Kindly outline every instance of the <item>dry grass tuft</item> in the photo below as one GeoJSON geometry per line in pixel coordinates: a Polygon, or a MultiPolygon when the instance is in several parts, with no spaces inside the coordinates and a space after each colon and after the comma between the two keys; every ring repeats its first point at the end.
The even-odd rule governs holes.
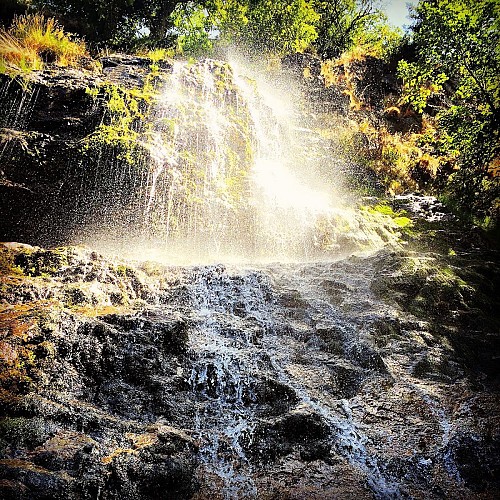
{"type": "Polygon", "coordinates": [[[76,67],[84,60],[89,58],[84,41],[72,39],[70,34],[65,33],[62,27],[52,18],[46,18],[41,14],[19,16],[15,18],[10,28],[6,30],[0,28],[0,72],[14,76],[20,73],[28,73],[34,70],[41,70],[46,63],[53,64],[63,67],[76,67]]]}

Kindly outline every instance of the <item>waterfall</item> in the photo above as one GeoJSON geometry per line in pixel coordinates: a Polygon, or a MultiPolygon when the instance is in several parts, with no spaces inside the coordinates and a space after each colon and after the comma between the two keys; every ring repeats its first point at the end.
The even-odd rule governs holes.
{"type": "MultiPolygon", "coordinates": [[[[343,187],[341,161],[331,157],[332,144],[317,131],[318,120],[292,78],[272,81],[241,63],[206,60],[195,62],[177,62],[155,75],[155,98],[136,104],[140,111],[132,120],[135,157],[124,159],[117,144],[96,141],[96,149],[72,163],[76,145],[60,150],[73,133],[53,139],[61,164],[34,158],[25,172],[40,173],[51,187],[47,212],[31,209],[39,194],[17,200],[12,212],[52,232],[68,221],[82,228],[73,243],[87,242],[93,250],[73,247],[48,250],[17,244],[2,245],[2,272],[7,272],[2,294],[7,321],[2,342],[15,381],[4,388],[23,433],[4,446],[1,469],[15,471],[3,482],[20,488],[46,486],[40,495],[59,497],[74,491],[86,497],[155,498],[163,494],[172,498],[239,500],[282,498],[368,498],[396,500],[407,498],[478,498],[493,491],[498,441],[491,440],[497,402],[484,373],[471,370],[483,359],[494,364],[484,353],[489,348],[491,301],[482,310],[478,304],[494,292],[497,268],[451,248],[451,240],[442,240],[448,255],[412,250],[374,252],[399,235],[373,206],[360,208],[343,187]],[[47,420],[42,437],[23,434],[40,417],[47,420]],[[122,251],[120,260],[100,256],[100,250],[122,251]],[[54,183],[66,173],[65,184],[54,183]]],[[[47,101],[46,93],[15,91],[7,84],[0,89],[0,97],[14,95],[0,112],[4,159],[26,143],[35,100],[47,101]]],[[[449,216],[433,198],[405,194],[392,202],[427,223],[449,221],[449,216]]],[[[113,125],[104,90],[92,113],[113,125]]],[[[21,187],[5,177],[8,206],[21,187]]],[[[29,178],[14,161],[8,175],[29,178]]]]}
{"type": "Polygon", "coordinates": [[[220,253],[223,246],[226,252],[238,252],[238,224],[242,221],[245,208],[244,198],[247,194],[246,176],[252,156],[250,121],[246,108],[237,102],[237,91],[232,85],[232,71],[228,65],[208,60],[201,63],[191,64],[177,62],[150,117],[151,130],[147,139],[146,146],[150,153],[149,175],[142,195],[144,199],[144,217],[149,236],[171,249],[188,252],[190,248],[203,247],[207,253],[220,253]]]}
{"type": "Polygon", "coordinates": [[[123,247],[131,253],[135,247],[142,257],[147,252],[154,258],[171,262],[264,261],[294,261],[315,260],[334,254],[378,248],[386,242],[375,225],[362,216],[342,189],[336,164],[319,165],[327,155],[328,145],[320,136],[301,104],[302,96],[296,85],[290,80],[288,93],[278,89],[241,64],[204,60],[192,63],[177,61],[163,79],[159,95],[141,126],[139,142],[146,153],[139,161],[139,181],[127,183],[127,196],[133,183],[137,190],[131,203],[141,214],[135,221],[136,229],[130,230],[130,216],[124,223],[123,247]]]}
{"type": "Polygon", "coordinates": [[[0,101],[2,104],[0,111],[0,159],[7,158],[19,147],[24,147],[25,140],[23,136],[26,126],[37,101],[39,90],[38,86],[23,88],[16,80],[10,79],[5,79],[4,83],[0,86],[0,101]]]}

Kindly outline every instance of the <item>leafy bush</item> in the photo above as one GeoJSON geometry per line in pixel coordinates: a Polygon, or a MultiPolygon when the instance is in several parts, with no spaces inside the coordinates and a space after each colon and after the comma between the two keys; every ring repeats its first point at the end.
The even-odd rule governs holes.
{"type": "Polygon", "coordinates": [[[403,82],[403,104],[409,105],[417,112],[429,112],[436,116],[438,127],[447,134],[449,149],[456,151],[460,171],[452,173],[446,181],[445,197],[449,204],[457,209],[465,208],[476,222],[486,225],[494,226],[499,217],[500,195],[500,178],[497,170],[489,168],[500,155],[499,139],[500,133],[500,53],[498,49],[500,41],[500,8],[497,0],[436,0],[420,2],[414,12],[414,42],[416,57],[414,62],[400,61],[398,70],[403,82]]]}

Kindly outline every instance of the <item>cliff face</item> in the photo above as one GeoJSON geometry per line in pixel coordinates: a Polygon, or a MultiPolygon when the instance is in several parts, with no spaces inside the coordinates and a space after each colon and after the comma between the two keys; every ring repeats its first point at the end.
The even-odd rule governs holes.
{"type": "MultiPolygon", "coordinates": [[[[102,59],[102,71],[93,73],[56,69],[35,73],[24,84],[2,77],[0,95],[3,105],[0,111],[0,178],[1,202],[0,241],[19,241],[46,246],[76,242],[87,227],[122,226],[124,232],[134,225],[140,233],[141,225],[160,226],[164,215],[174,206],[167,200],[175,190],[178,209],[166,217],[181,228],[203,204],[199,199],[206,197],[231,207],[232,212],[250,209],[240,201],[248,194],[248,167],[255,154],[255,129],[246,107],[249,96],[243,96],[228,65],[215,62],[201,62],[172,77],[165,96],[174,95],[180,83],[194,93],[189,98],[219,99],[227,109],[218,110],[214,101],[200,105],[181,96],[177,102],[163,98],[165,109],[157,109],[162,76],[172,75],[173,67],[165,62],[159,67],[146,58],[117,55],[102,59]],[[213,182],[210,195],[192,187],[204,183],[217,170],[225,172],[213,182]],[[145,206],[159,206],[162,213],[145,213],[145,206]],[[158,144],[162,142],[174,144],[174,152],[158,144]],[[138,190],[148,186],[150,193],[138,195],[138,190]],[[204,116],[215,111],[221,113],[219,118],[204,116]],[[213,81],[202,81],[209,73],[213,81]],[[221,165],[212,166],[215,156],[221,165]],[[148,125],[148,118],[157,121],[148,125]]],[[[399,88],[393,71],[381,61],[373,58],[331,66],[305,54],[283,60],[281,69],[275,76],[275,85],[283,94],[295,92],[290,101],[304,100],[301,119],[304,133],[285,138],[283,145],[274,145],[273,154],[285,156],[294,148],[295,163],[319,164],[319,175],[336,184],[345,184],[362,194],[398,193],[406,189],[424,188],[434,175],[428,159],[413,143],[422,124],[416,117],[390,105],[398,99],[399,88]],[[404,164],[410,156],[415,165],[404,164]],[[323,151],[318,155],[318,140],[323,151]]],[[[269,124],[263,135],[270,142],[279,142],[284,137],[273,136],[282,124],[269,124]]],[[[272,113],[259,103],[261,118],[272,113]]],[[[271,154],[264,150],[263,159],[271,154]]]]}
{"type": "MultiPolygon", "coordinates": [[[[1,205],[0,240],[5,241],[20,241],[47,245],[68,242],[82,224],[88,223],[93,207],[99,212],[98,200],[90,200],[94,182],[106,182],[100,177],[98,159],[84,153],[84,139],[95,131],[104,118],[106,110],[105,100],[94,98],[89,91],[97,88],[105,82],[126,87],[140,87],[149,71],[150,60],[125,56],[103,58],[103,68],[101,73],[61,69],[53,69],[35,73],[23,82],[0,76],[2,106],[0,112],[0,175],[1,205]]],[[[113,205],[113,198],[109,197],[105,202],[113,205]]]]}
{"type": "Polygon", "coordinates": [[[75,183],[79,161],[79,142],[100,120],[99,110],[94,108],[91,97],[85,93],[87,86],[94,84],[94,78],[77,72],[67,73],[57,71],[42,73],[25,89],[16,81],[3,78],[2,93],[1,139],[2,143],[1,170],[2,213],[1,232],[3,240],[40,241],[50,237],[48,228],[63,229],[71,208],[71,200],[75,200],[75,183]]]}

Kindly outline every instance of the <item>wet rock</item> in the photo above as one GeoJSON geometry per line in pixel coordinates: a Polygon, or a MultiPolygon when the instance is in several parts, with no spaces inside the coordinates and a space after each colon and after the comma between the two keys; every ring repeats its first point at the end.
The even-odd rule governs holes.
{"type": "Polygon", "coordinates": [[[192,478],[192,466],[171,459],[160,455],[151,455],[143,460],[128,454],[123,454],[112,461],[109,477],[106,484],[107,494],[104,498],[122,498],[127,500],[140,499],[154,499],[168,494],[169,498],[177,500],[190,498],[196,489],[196,484],[192,478]]]}
{"type": "Polygon", "coordinates": [[[380,373],[387,373],[387,368],[380,354],[376,350],[376,349],[365,343],[358,341],[347,349],[347,357],[363,369],[376,371],[380,373]]]}
{"type": "Polygon", "coordinates": [[[342,325],[320,325],[322,324],[316,326],[315,331],[319,338],[323,341],[325,350],[333,354],[342,355],[345,350],[345,344],[347,336],[345,331],[342,327],[342,325]]]}
{"type": "Polygon", "coordinates": [[[456,266],[451,276],[429,265],[430,259],[409,260],[409,254],[380,254],[367,258],[287,267],[278,276],[261,267],[258,271],[212,267],[192,269],[160,268],[149,274],[129,263],[112,262],[86,249],[57,250],[64,259],[52,261],[54,252],[20,245],[0,246],[2,267],[0,347],[0,496],[8,498],[101,498],[105,499],[210,498],[238,493],[242,498],[489,498],[498,490],[498,392],[492,375],[469,368],[472,356],[483,356],[493,367],[495,315],[486,301],[474,332],[469,311],[480,307],[478,299],[495,291],[495,265],[475,262],[466,272],[456,266]],[[459,278],[481,295],[466,294],[458,314],[430,312],[426,319],[407,309],[420,290],[410,289],[415,275],[425,283],[449,280],[463,288],[459,278]],[[109,296],[123,290],[127,303],[117,306],[109,296]],[[15,266],[15,256],[23,254],[29,262],[23,267],[15,266]],[[78,301],[67,290],[81,291],[85,299],[78,301]],[[478,285],[487,269],[490,276],[481,289],[478,285]]]}
{"type": "Polygon", "coordinates": [[[81,453],[88,453],[97,443],[91,438],[85,434],[72,431],[61,431],[54,436],[48,439],[40,446],[36,448],[30,453],[33,463],[48,470],[53,471],[68,470],[77,469],[81,453]]]}
{"type": "Polygon", "coordinates": [[[163,393],[163,405],[155,405],[157,388],[151,376],[175,373],[175,366],[183,362],[178,356],[186,350],[187,328],[185,321],[177,315],[156,316],[147,312],[141,320],[135,314],[87,316],[81,312],[110,306],[107,297],[117,288],[129,289],[132,297],[147,287],[136,272],[122,273],[94,252],[64,248],[53,252],[19,245],[2,246],[9,258],[5,269],[11,288],[2,289],[2,298],[10,301],[12,309],[2,317],[2,331],[6,340],[0,347],[9,354],[0,371],[0,395],[2,403],[0,485],[2,498],[88,498],[100,494],[102,498],[156,498],[162,492],[174,498],[188,498],[195,489],[193,474],[195,455],[193,441],[182,431],[163,425],[145,433],[147,426],[183,407],[184,416],[174,416],[171,421],[187,423],[186,415],[193,413],[182,394],[171,390],[163,393]],[[94,270],[92,300],[86,299],[88,270],[94,270]],[[122,469],[113,462],[123,454],[131,458],[122,469]],[[108,480],[110,471],[121,478],[116,484],[108,480]],[[25,296],[25,289],[33,289],[33,296],[25,296]],[[152,476],[156,480],[152,486],[149,481],[152,476]],[[142,433],[147,437],[131,438],[142,433]]]}
{"type": "Polygon", "coordinates": [[[119,327],[124,331],[133,333],[149,335],[154,341],[156,345],[169,352],[174,353],[183,352],[186,348],[186,344],[188,337],[187,323],[181,319],[166,319],[164,318],[150,319],[144,316],[138,317],[122,315],[108,315],[100,318],[107,323],[119,327]]]}
{"type": "Polygon", "coordinates": [[[344,398],[348,399],[354,397],[358,392],[367,376],[363,370],[346,361],[340,360],[334,364],[329,364],[328,368],[331,370],[331,388],[339,398],[344,398]]]}
{"type": "Polygon", "coordinates": [[[490,261],[492,256],[479,253],[468,253],[460,256],[418,255],[413,254],[388,258],[381,264],[379,274],[371,285],[371,289],[379,296],[397,305],[403,310],[428,322],[434,343],[443,344],[445,337],[452,347],[454,352],[441,357],[441,361],[435,362],[428,358],[417,363],[417,373],[429,372],[431,365],[444,375],[453,377],[455,373],[461,373],[456,367],[457,359],[465,361],[468,368],[474,370],[480,369],[492,376],[496,376],[498,372],[493,366],[492,359],[497,357],[500,352],[499,336],[489,333],[497,330],[500,324],[498,314],[498,294],[492,291],[499,286],[500,268],[492,265],[477,265],[478,261],[490,261]],[[477,334],[480,330],[484,334],[477,334]]]}
{"type": "Polygon", "coordinates": [[[148,66],[151,62],[150,58],[133,56],[125,54],[113,54],[108,56],[102,57],[100,60],[102,64],[103,68],[114,67],[119,65],[138,66],[148,66]]]}
{"type": "Polygon", "coordinates": [[[298,449],[304,461],[316,460],[328,456],[331,446],[327,441],[330,431],[328,426],[319,415],[313,413],[306,409],[297,408],[276,419],[262,421],[257,425],[248,442],[243,443],[254,461],[267,463],[273,462],[282,456],[289,454],[298,449]]]}
{"type": "Polygon", "coordinates": [[[475,492],[483,492],[489,485],[494,484],[500,485],[500,437],[497,432],[490,436],[480,436],[473,433],[469,434],[460,430],[451,440],[444,452],[447,457],[452,460],[456,467],[460,478],[464,481],[466,486],[475,492]]]}
{"type": "Polygon", "coordinates": [[[27,461],[14,459],[10,460],[5,459],[0,461],[0,477],[5,486],[5,494],[9,495],[3,498],[20,499],[48,500],[49,498],[60,499],[69,498],[75,494],[73,480],[71,477],[64,473],[55,473],[27,461]]]}
{"type": "Polygon", "coordinates": [[[393,340],[399,339],[402,335],[401,325],[399,320],[396,318],[378,318],[372,323],[371,327],[373,328],[374,332],[373,336],[375,344],[380,347],[384,347],[393,340]]]}
{"type": "Polygon", "coordinates": [[[293,389],[276,380],[270,379],[264,379],[266,380],[259,381],[253,389],[255,396],[255,398],[260,404],[267,405],[274,411],[281,412],[287,407],[297,402],[297,397],[293,389]]]}

